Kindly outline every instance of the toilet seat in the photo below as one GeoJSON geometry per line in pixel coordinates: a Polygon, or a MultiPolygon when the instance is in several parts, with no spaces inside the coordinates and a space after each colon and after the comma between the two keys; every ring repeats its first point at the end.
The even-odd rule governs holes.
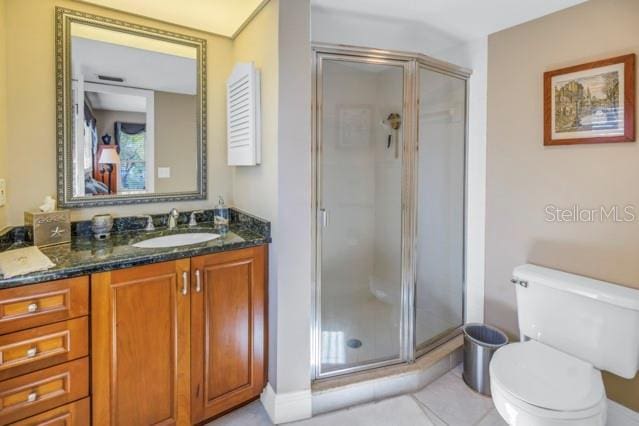
{"type": "Polygon", "coordinates": [[[538,342],[529,341],[524,343],[516,343],[503,347],[494,354],[490,366],[491,390],[496,408],[499,412],[510,424],[523,425],[563,425],[567,424],[594,425],[605,425],[606,407],[606,399],[601,373],[590,364],[538,342]]]}

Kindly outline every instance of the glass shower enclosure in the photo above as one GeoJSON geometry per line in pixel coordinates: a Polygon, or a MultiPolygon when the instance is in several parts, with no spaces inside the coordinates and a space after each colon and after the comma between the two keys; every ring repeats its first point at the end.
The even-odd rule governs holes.
{"type": "Polygon", "coordinates": [[[384,51],[325,46],[316,46],[314,50],[315,67],[314,90],[314,190],[313,205],[315,213],[315,281],[313,337],[313,374],[316,379],[413,360],[458,334],[464,318],[464,262],[466,99],[468,71],[418,55],[395,54],[384,51]]]}

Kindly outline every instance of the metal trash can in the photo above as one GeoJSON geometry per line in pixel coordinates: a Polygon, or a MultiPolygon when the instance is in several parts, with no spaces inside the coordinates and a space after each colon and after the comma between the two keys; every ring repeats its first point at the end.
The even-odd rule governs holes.
{"type": "Polygon", "coordinates": [[[508,337],[501,331],[493,327],[484,324],[474,323],[470,323],[463,326],[464,342],[464,352],[463,377],[466,384],[475,391],[487,396],[491,396],[489,370],[489,363],[495,351],[508,343],[508,337]]]}

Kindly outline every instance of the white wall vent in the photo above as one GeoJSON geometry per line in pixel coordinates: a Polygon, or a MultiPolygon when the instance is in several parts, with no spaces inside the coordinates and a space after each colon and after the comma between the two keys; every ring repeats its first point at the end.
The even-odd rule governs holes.
{"type": "Polygon", "coordinates": [[[260,73],[253,63],[237,63],[227,81],[227,121],[228,159],[228,166],[253,166],[261,163],[261,130],[260,73]]]}

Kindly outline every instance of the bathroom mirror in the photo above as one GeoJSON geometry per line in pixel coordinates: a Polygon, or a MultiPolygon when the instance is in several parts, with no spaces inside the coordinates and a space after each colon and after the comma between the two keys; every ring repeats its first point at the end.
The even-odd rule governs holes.
{"type": "Polygon", "coordinates": [[[206,40],[65,9],[57,8],[56,13],[57,181],[59,204],[65,207],[78,207],[206,199],[206,40]]]}

